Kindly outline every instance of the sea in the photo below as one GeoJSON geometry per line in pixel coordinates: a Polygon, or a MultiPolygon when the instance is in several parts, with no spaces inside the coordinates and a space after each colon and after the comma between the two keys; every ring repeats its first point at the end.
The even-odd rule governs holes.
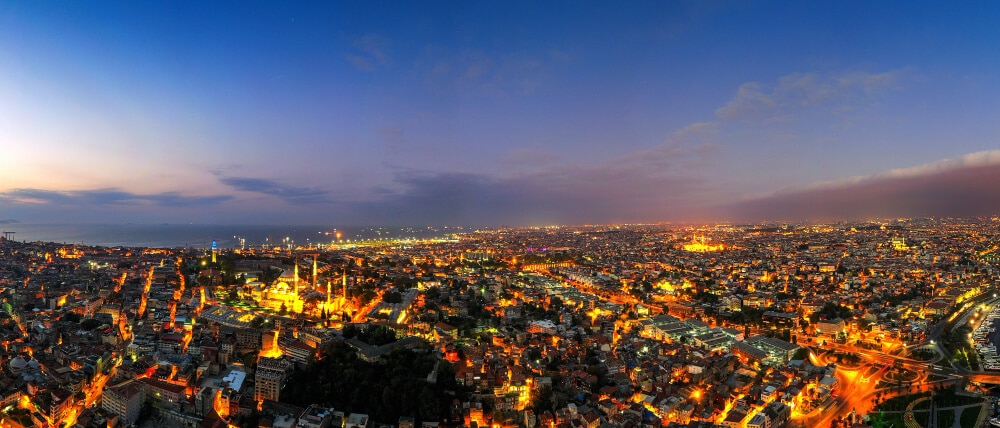
{"type": "Polygon", "coordinates": [[[37,241],[84,245],[165,248],[210,248],[214,240],[220,248],[259,247],[263,245],[286,245],[305,246],[331,243],[336,241],[338,232],[342,241],[397,239],[413,238],[420,239],[453,237],[457,233],[465,233],[473,230],[460,227],[427,227],[423,228],[403,227],[345,227],[286,225],[222,225],[188,224],[44,224],[13,223],[0,225],[3,232],[14,232],[10,239],[17,241],[32,242],[37,241]]]}

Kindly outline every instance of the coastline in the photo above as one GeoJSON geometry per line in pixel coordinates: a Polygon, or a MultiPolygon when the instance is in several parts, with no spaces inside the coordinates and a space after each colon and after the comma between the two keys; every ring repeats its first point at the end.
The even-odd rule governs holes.
{"type": "Polygon", "coordinates": [[[344,240],[355,240],[389,238],[426,238],[442,236],[452,233],[468,232],[469,229],[448,228],[364,227],[344,227],[340,228],[312,225],[229,225],[183,224],[50,224],[8,223],[0,226],[4,231],[15,232],[10,239],[22,242],[46,242],[114,247],[183,248],[210,248],[214,239],[220,248],[238,248],[242,246],[253,246],[282,244],[285,239],[299,245],[327,243],[337,240],[334,231],[340,232],[344,240]]]}

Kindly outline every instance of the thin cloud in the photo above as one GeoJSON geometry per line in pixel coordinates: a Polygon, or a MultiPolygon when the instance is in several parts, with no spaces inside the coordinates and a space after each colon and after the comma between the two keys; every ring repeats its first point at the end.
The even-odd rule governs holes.
{"type": "Polygon", "coordinates": [[[763,93],[760,84],[751,81],[740,86],[735,97],[724,106],[716,110],[716,116],[725,120],[748,119],[762,116],[766,112],[775,107],[776,103],[770,96],[763,93]]]}
{"type": "Polygon", "coordinates": [[[220,182],[239,191],[261,194],[278,198],[288,203],[318,203],[331,202],[328,191],[320,188],[312,187],[305,187],[288,185],[276,180],[262,178],[242,177],[233,177],[217,174],[218,178],[220,182]]]}
{"type": "Polygon", "coordinates": [[[891,170],[871,176],[818,184],[749,200],[726,208],[732,215],[742,220],[803,220],[862,219],[886,217],[941,216],[961,217],[997,215],[1000,211],[1000,188],[995,183],[1000,182],[1000,150],[971,154],[915,167],[891,170]]]}
{"type": "Polygon", "coordinates": [[[414,65],[427,85],[435,91],[444,92],[456,92],[466,95],[485,95],[499,97],[531,95],[549,80],[553,66],[563,62],[547,54],[531,55],[492,55],[476,50],[468,50],[454,51],[436,46],[428,46],[414,65]]]}
{"type": "Polygon", "coordinates": [[[765,85],[758,82],[748,82],[741,85],[733,99],[715,111],[717,118],[728,121],[765,119],[791,109],[821,106],[838,100],[842,101],[861,96],[866,97],[872,96],[882,91],[898,87],[909,72],[907,68],[877,73],[859,71],[836,74],[806,73],[793,73],[780,77],[774,85],[765,85]]]}
{"type": "Polygon", "coordinates": [[[353,209],[362,214],[368,222],[393,224],[459,223],[466,224],[536,224],[637,221],[658,221],[665,218],[690,217],[695,207],[701,206],[700,195],[704,194],[705,183],[701,179],[661,173],[654,165],[623,160],[590,167],[561,168],[555,167],[538,172],[507,177],[498,177],[469,173],[441,173],[401,169],[395,172],[391,190],[382,186],[379,199],[354,204],[353,209]]]}
{"type": "Polygon", "coordinates": [[[383,36],[376,34],[366,34],[366,35],[356,38],[351,43],[352,51],[345,53],[345,58],[356,68],[363,71],[375,71],[377,68],[386,66],[390,64],[390,60],[388,54],[389,40],[383,36]]]}
{"type": "Polygon", "coordinates": [[[129,192],[118,189],[102,189],[67,191],[59,191],[31,188],[21,188],[0,192],[0,199],[13,204],[30,205],[54,205],[67,207],[78,206],[138,206],[153,205],[165,207],[183,207],[215,205],[232,199],[230,195],[198,196],[184,196],[177,192],[165,192],[150,194],[142,194],[129,192]]]}
{"type": "Polygon", "coordinates": [[[899,178],[910,178],[935,174],[959,169],[995,165],[1000,165],[1000,150],[994,150],[970,153],[956,158],[949,158],[917,166],[891,169],[866,176],[858,176],[809,184],[796,189],[786,189],[762,196],[769,197],[781,193],[787,193],[791,191],[798,191],[832,189],[888,179],[899,178]]]}

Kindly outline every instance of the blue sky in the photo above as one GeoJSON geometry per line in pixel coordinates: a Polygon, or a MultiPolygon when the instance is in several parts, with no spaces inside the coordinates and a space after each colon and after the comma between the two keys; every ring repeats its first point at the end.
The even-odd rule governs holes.
{"type": "Polygon", "coordinates": [[[949,211],[939,192],[961,190],[984,202],[1000,199],[999,191],[977,184],[994,172],[1000,135],[999,6],[988,1],[945,6],[920,2],[349,2],[16,2],[0,5],[0,218],[28,222],[131,222],[385,224],[516,224],[805,219],[918,215],[992,215],[997,208],[983,203],[949,211]],[[848,196],[837,200],[851,209],[815,208],[831,188],[848,196]]]}

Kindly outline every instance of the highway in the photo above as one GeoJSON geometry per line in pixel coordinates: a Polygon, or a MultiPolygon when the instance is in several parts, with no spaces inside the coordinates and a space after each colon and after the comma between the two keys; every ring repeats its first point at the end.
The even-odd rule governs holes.
{"type": "MultiPolygon", "coordinates": [[[[930,390],[941,384],[953,384],[964,379],[972,382],[1000,384],[1000,372],[974,372],[940,364],[938,360],[924,361],[874,350],[856,347],[852,345],[829,342],[821,349],[815,346],[811,348],[810,358],[814,364],[822,365],[828,362],[822,359],[820,353],[827,350],[857,354],[865,362],[858,368],[838,367],[836,374],[838,379],[837,396],[828,404],[807,414],[793,415],[792,426],[821,427],[831,426],[834,420],[842,419],[853,411],[861,415],[869,412],[874,408],[873,398],[881,392],[883,399],[930,390]],[[895,386],[876,388],[877,383],[887,371],[883,369],[866,379],[864,375],[874,365],[896,365],[918,373],[918,377],[914,382],[905,382],[913,387],[901,391],[891,392],[895,386]],[[927,382],[929,374],[941,376],[941,380],[927,382]]],[[[994,298],[991,290],[972,300],[958,311],[932,327],[926,341],[906,347],[909,349],[933,347],[946,356],[947,350],[941,349],[940,338],[943,333],[965,323],[974,309],[981,304],[996,304],[1000,299],[994,298]]]]}

